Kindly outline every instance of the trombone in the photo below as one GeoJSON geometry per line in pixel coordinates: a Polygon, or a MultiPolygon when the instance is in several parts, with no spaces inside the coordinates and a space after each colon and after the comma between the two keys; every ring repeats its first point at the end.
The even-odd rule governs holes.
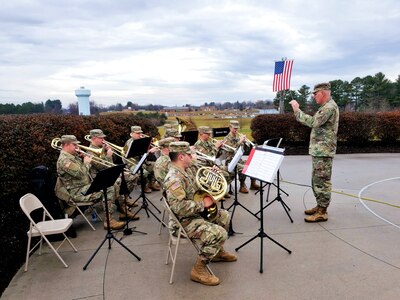
{"type": "MultiPolygon", "coordinates": [[[[133,159],[128,159],[125,157],[127,149],[124,147],[116,145],[105,140],[103,140],[103,144],[109,147],[113,150],[113,153],[121,158],[126,160],[128,163],[136,165],[138,163],[133,159]]],[[[85,135],[84,139],[90,142],[91,142],[90,135],[85,135]]],[[[104,154],[104,150],[102,150],[103,152],[104,154]]]]}
{"type": "MultiPolygon", "coordinates": [[[[95,162],[106,167],[112,167],[116,165],[112,162],[110,162],[101,158],[100,156],[104,153],[104,149],[96,149],[77,144],[78,148],[79,146],[78,152],[86,156],[90,156],[94,162],[95,162]]],[[[62,149],[61,143],[61,139],[59,138],[54,138],[51,142],[51,147],[55,149],[61,151],[62,149]]],[[[131,173],[129,169],[125,168],[124,171],[125,172],[131,173]]]]}

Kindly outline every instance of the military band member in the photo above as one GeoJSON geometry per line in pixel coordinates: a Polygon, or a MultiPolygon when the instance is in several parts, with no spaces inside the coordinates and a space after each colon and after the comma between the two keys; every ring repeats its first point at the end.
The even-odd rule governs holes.
{"type": "MultiPolygon", "coordinates": [[[[146,160],[143,166],[143,171],[144,177],[146,182],[144,190],[145,193],[151,193],[152,190],[157,191],[161,190],[159,184],[155,181],[153,168],[155,163],[146,160]]],[[[131,135],[130,133],[131,138],[126,142],[124,148],[129,148],[133,141],[138,139],[143,138],[143,132],[140,126],[131,126],[131,135]]],[[[134,157],[123,161],[128,164],[129,169],[133,170],[136,166],[139,161],[140,161],[141,157],[137,156],[139,157],[134,157]],[[133,161],[136,163],[131,163],[133,161]]],[[[152,147],[148,152],[154,153],[158,151],[157,147],[152,147]]]]}
{"type": "Polygon", "coordinates": [[[330,203],[331,197],[331,179],[333,158],[336,152],[338,127],[339,123],[339,110],[337,105],[331,97],[330,83],[321,83],[314,86],[313,98],[320,107],[316,113],[312,116],[306,114],[300,110],[298,102],[294,100],[290,101],[292,107],[297,121],[304,125],[312,128],[310,136],[309,153],[312,157],[312,188],[317,204],[314,208],[305,210],[305,214],[308,215],[305,219],[306,222],[313,222],[328,221],[328,216],[327,209],[330,203]]]}
{"type": "Polygon", "coordinates": [[[182,136],[177,129],[173,128],[169,129],[165,132],[165,138],[170,137],[174,137],[176,141],[180,141],[182,137],[182,136]]]}
{"type": "Polygon", "coordinates": [[[166,193],[167,200],[172,210],[190,237],[195,237],[200,239],[200,253],[194,266],[191,271],[191,280],[207,285],[219,285],[220,279],[214,275],[210,275],[206,268],[206,264],[211,261],[221,261],[232,262],[237,260],[237,256],[224,250],[223,245],[228,236],[226,230],[230,216],[226,210],[218,210],[218,215],[213,223],[207,221],[199,215],[206,208],[213,204],[211,197],[204,197],[203,201],[195,202],[194,195],[198,188],[194,177],[187,170],[192,162],[191,150],[188,142],[174,142],[169,145],[170,152],[171,166],[164,182],[164,189],[166,193]]]}
{"type": "MultiPolygon", "coordinates": [[[[89,156],[84,155],[83,160],[77,155],[79,142],[74,135],[63,135],[61,138],[62,149],[57,162],[57,172],[61,185],[56,185],[56,195],[62,193],[61,188],[66,189],[70,197],[76,202],[91,202],[102,199],[105,206],[102,192],[98,192],[85,196],[81,193],[85,193],[89,188],[92,181],[89,170],[93,159],[89,156]]],[[[112,229],[121,229],[125,224],[124,222],[120,222],[114,219],[112,215],[113,211],[112,201],[107,201],[109,211],[110,227],[112,229]]],[[[115,193],[113,187],[109,187],[107,190],[107,198],[111,200],[115,199],[115,193]]],[[[104,220],[104,228],[107,229],[107,222],[105,217],[104,220]]]]}
{"type": "MultiPolygon", "coordinates": [[[[221,148],[225,141],[218,141],[214,144],[210,138],[212,131],[211,127],[205,126],[201,126],[198,128],[199,132],[199,139],[194,146],[196,150],[210,157],[217,157],[219,152],[221,148]]],[[[219,166],[220,171],[226,180],[229,186],[232,181],[232,177],[227,170],[227,166],[219,166]]],[[[199,157],[197,160],[197,164],[213,167],[215,162],[204,160],[199,157]]],[[[228,191],[225,196],[225,198],[230,198],[228,191]]]]}
{"type": "MultiPolygon", "coordinates": [[[[231,120],[229,126],[230,131],[228,135],[224,139],[225,144],[232,147],[236,149],[243,144],[246,139],[246,135],[241,135],[238,131],[240,127],[239,122],[235,120],[231,120]]],[[[243,193],[247,193],[249,192],[245,183],[246,176],[242,174],[245,162],[241,158],[237,165],[237,171],[239,176],[240,186],[239,192],[243,193]]],[[[251,178],[250,190],[259,190],[260,186],[256,182],[256,180],[251,178]]],[[[228,164],[233,158],[233,151],[232,154],[228,157],[227,162],[228,164]]]]}
{"type": "Polygon", "coordinates": [[[169,147],[170,143],[175,141],[175,138],[171,137],[170,137],[159,140],[159,145],[161,149],[161,155],[157,160],[154,165],[154,173],[156,180],[161,184],[159,185],[163,186],[164,180],[169,170],[170,165],[171,161],[169,157],[169,147]]]}
{"type": "MultiPolygon", "coordinates": [[[[105,138],[106,136],[101,129],[91,129],[90,132],[90,143],[89,147],[95,149],[102,149],[103,151],[99,158],[113,165],[113,151],[108,145],[104,144],[105,138]]],[[[120,189],[121,179],[119,178],[114,185],[116,204],[120,212],[119,218],[121,219],[128,218],[132,220],[138,220],[139,217],[130,212],[126,206],[137,206],[133,201],[127,200],[125,204],[125,197],[119,194],[120,189]]],[[[109,167],[104,164],[96,161],[92,161],[90,171],[93,179],[99,171],[109,167]]],[[[135,185],[138,176],[130,174],[124,174],[127,185],[130,192],[132,191],[135,185]]]]}

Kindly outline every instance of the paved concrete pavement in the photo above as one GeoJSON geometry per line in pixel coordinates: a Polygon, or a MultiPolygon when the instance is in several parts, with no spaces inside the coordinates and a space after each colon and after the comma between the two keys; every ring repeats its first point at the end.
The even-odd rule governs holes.
{"type": "MultiPolygon", "coordinates": [[[[315,205],[311,189],[306,186],[295,185],[290,182],[306,185],[310,184],[311,161],[309,156],[286,156],[281,167],[282,189],[290,195],[282,198],[291,209],[290,214],[295,223],[291,223],[280,203],[276,201],[264,211],[265,232],[274,239],[291,250],[292,254],[264,238],[263,273],[259,272],[261,239],[257,238],[238,251],[238,261],[234,263],[216,263],[211,265],[214,272],[221,280],[221,285],[214,287],[207,287],[190,281],[189,274],[196,257],[195,251],[188,245],[182,245],[176,267],[174,284],[168,284],[171,265],[165,265],[168,235],[165,229],[158,235],[159,224],[153,216],[147,217],[143,209],[139,214],[142,220],[129,224],[137,226],[137,230],[146,231],[147,235],[136,234],[125,236],[121,233],[116,234],[126,246],[142,258],[140,262],[114,241],[110,252],[105,244],[84,272],[82,268],[104,237],[105,233],[100,223],[95,224],[98,230],[94,232],[79,217],[74,221],[79,235],[73,241],[79,252],[75,253],[66,245],[62,246],[61,254],[70,267],[65,269],[53,253],[46,247],[44,255],[38,256],[36,252],[31,258],[28,272],[19,271],[3,294],[2,299],[398,299],[400,294],[400,219],[399,208],[364,200],[365,206],[357,198],[334,192],[329,212],[329,222],[310,224],[304,222],[303,210],[315,205]]],[[[352,155],[337,155],[334,161],[333,188],[337,191],[365,197],[400,205],[400,154],[356,154],[352,155]]],[[[260,222],[238,205],[233,220],[234,230],[241,233],[231,237],[226,244],[227,250],[233,250],[258,233],[260,222]]],[[[239,202],[255,213],[259,208],[259,198],[252,193],[245,195],[239,194],[239,202]]],[[[160,193],[151,193],[148,198],[161,209],[160,193]]],[[[276,194],[276,189],[272,187],[270,201],[276,194]]],[[[232,200],[225,202],[225,207],[229,206],[232,200]]]]}

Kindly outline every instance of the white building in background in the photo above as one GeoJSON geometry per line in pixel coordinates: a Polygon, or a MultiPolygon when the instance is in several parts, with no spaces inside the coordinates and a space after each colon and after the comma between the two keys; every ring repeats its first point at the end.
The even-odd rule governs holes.
{"type": "Polygon", "coordinates": [[[78,103],[79,115],[90,115],[90,109],[89,98],[91,94],[91,91],[82,86],[79,89],[75,90],[75,95],[76,95],[78,99],[78,103]]]}

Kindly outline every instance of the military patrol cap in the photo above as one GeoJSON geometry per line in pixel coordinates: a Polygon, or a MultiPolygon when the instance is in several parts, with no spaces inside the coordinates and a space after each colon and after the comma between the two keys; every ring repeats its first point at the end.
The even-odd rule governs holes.
{"type": "Polygon", "coordinates": [[[212,129],[210,127],[206,126],[200,126],[198,129],[200,134],[207,133],[205,134],[210,134],[212,133],[212,129]]]}
{"type": "Polygon", "coordinates": [[[106,136],[101,129],[94,129],[90,130],[90,135],[91,139],[93,137],[97,137],[102,138],[106,137],[106,136]]]}
{"type": "Polygon", "coordinates": [[[319,83],[314,86],[313,94],[319,91],[324,90],[330,90],[331,88],[330,83],[319,83]]]}
{"type": "Polygon", "coordinates": [[[143,132],[140,126],[131,126],[131,132],[134,133],[141,133],[143,132]]]}
{"type": "Polygon", "coordinates": [[[71,143],[75,144],[79,144],[80,143],[74,135],[63,135],[61,138],[62,145],[63,144],[71,143]]]}
{"type": "Polygon", "coordinates": [[[184,153],[191,154],[192,152],[190,148],[190,146],[188,142],[182,141],[178,141],[180,142],[171,142],[169,146],[169,151],[171,152],[180,153],[184,153]]]}
{"type": "Polygon", "coordinates": [[[235,120],[230,120],[230,126],[233,128],[240,128],[239,121],[235,120]]]}
{"type": "Polygon", "coordinates": [[[161,139],[158,143],[158,144],[160,147],[165,148],[169,147],[170,143],[175,142],[175,138],[173,137],[166,137],[168,138],[161,139]]]}
{"type": "Polygon", "coordinates": [[[168,130],[167,130],[165,134],[166,137],[176,137],[174,138],[182,137],[182,136],[177,129],[173,128],[172,128],[168,130]]]}

